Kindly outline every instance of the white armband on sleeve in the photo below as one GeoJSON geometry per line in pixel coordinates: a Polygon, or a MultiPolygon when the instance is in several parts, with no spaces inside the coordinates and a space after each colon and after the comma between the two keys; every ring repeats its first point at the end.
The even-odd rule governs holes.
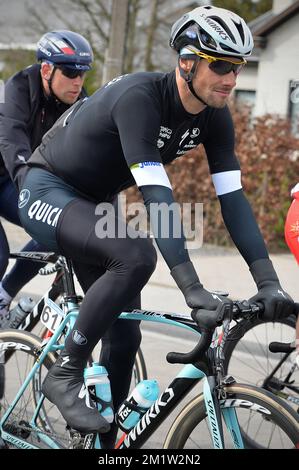
{"type": "Polygon", "coordinates": [[[299,183],[298,183],[292,188],[291,192],[291,196],[293,197],[295,193],[299,191],[299,183]]]}
{"type": "Polygon", "coordinates": [[[215,188],[217,196],[219,196],[236,191],[242,189],[241,178],[241,170],[232,170],[234,171],[229,171],[218,173],[212,174],[212,178],[215,188]]]}
{"type": "Polygon", "coordinates": [[[138,187],[150,185],[157,185],[167,187],[172,189],[170,181],[162,163],[158,162],[141,162],[143,163],[138,163],[131,166],[130,169],[138,187]]]}

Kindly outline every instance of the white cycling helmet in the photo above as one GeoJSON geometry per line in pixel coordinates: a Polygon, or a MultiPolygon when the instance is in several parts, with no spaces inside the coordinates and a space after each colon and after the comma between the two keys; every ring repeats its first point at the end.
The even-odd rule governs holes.
{"type": "Polygon", "coordinates": [[[199,50],[208,53],[233,56],[238,57],[245,57],[250,56],[254,45],[251,32],[244,20],[236,14],[228,10],[207,5],[196,8],[186,14],[174,23],[171,31],[170,46],[180,54],[188,52],[184,48],[187,46],[192,46],[199,50]]]}

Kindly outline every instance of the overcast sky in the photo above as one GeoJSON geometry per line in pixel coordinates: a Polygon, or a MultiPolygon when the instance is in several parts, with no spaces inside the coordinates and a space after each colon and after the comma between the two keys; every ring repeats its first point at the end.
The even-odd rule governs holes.
{"type": "MultiPolygon", "coordinates": [[[[0,0],[0,29],[1,33],[0,38],[0,43],[5,43],[25,41],[28,43],[36,43],[40,36],[40,32],[37,31],[30,27],[30,17],[28,13],[28,5],[38,6],[40,12],[45,12],[47,19],[46,23],[50,25],[49,29],[55,29],[62,28],[63,24],[59,21],[55,15],[51,14],[51,10],[47,6],[47,0],[0,0]]],[[[63,0],[60,1],[61,4],[63,8],[63,0]]]]}

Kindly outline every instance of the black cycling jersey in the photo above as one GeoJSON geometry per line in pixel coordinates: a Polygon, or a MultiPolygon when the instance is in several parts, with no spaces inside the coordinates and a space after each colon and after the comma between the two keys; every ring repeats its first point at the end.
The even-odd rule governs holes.
{"type": "MultiPolygon", "coordinates": [[[[44,137],[41,144],[32,155],[28,163],[29,167],[38,166],[53,173],[70,186],[79,197],[95,202],[109,201],[120,191],[135,184],[135,178],[141,190],[148,210],[152,202],[170,204],[174,201],[169,183],[159,174],[161,179],[156,177],[155,168],[170,162],[202,143],[205,147],[212,177],[220,200],[225,223],[236,245],[248,263],[252,262],[256,255],[267,257],[267,251],[252,213],[243,210],[246,205],[241,191],[240,168],[234,152],[234,130],[231,116],[228,107],[218,109],[207,107],[201,112],[195,115],[188,113],[183,107],[177,87],[175,72],[166,74],[156,73],[138,73],[119,77],[106,85],[89,98],[78,102],[63,115],[44,137]],[[257,235],[252,243],[247,244],[247,235],[244,231],[249,225],[254,228],[257,235]],[[232,200],[240,215],[240,221],[233,218],[228,202],[232,200]],[[233,199],[222,198],[229,193],[235,194],[233,199]],[[142,174],[147,174],[146,181],[143,185],[140,169],[142,174]],[[134,167],[138,167],[138,179],[134,173],[134,167]]],[[[175,266],[190,259],[184,245],[184,235],[177,239],[170,235],[166,241],[157,235],[161,230],[156,226],[155,237],[162,254],[171,270],[175,266]]],[[[32,219],[30,229],[35,230],[38,236],[38,228],[32,219]]],[[[31,197],[37,190],[45,191],[40,187],[31,192],[31,197]]],[[[51,184],[48,188],[51,194],[51,184]]]]}
{"type": "MultiPolygon", "coordinates": [[[[90,286],[80,308],[80,314],[74,326],[77,336],[69,335],[66,344],[66,351],[73,357],[88,358],[95,345],[111,326],[127,303],[132,301],[149,279],[155,267],[156,259],[155,252],[149,240],[126,229],[124,222],[111,212],[108,217],[112,227],[119,226],[126,237],[115,235],[105,237],[95,229],[103,216],[98,216],[98,202],[107,201],[124,188],[137,183],[141,190],[147,208],[153,204],[165,203],[169,208],[174,200],[171,188],[162,165],[172,161],[201,143],[205,146],[212,175],[221,204],[222,213],[228,229],[244,258],[249,263],[258,258],[267,258],[267,251],[254,219],[241,190],[240,169],[234,153],[234,133],[231,116],[227,107],[220,109],[207,108],[197,115],[188,114],[182,105],[177,88],[175,74],[138,73],[118,78],[105,86],[89,98],[77,103],[63,115],[44,137],[42,143],[31,156],[28,165],[31,169],[25,179],[19,202],[20,213],[23,224],[33,236],[84,266],[91,274],[89,281],[90,286]],[[99,277],[99,269],[106,272],[99,277]]],[[[158,246],[170,269],[188,261],[189,256],[184,244],[184,236],[176,237],[171,229],[165,240],[160,234],[160,217],[153,229],[158,246]]],[[[121,351],[126,343],[130,348],[130,334],[126,335],[121,351]]],[[[123,371],[128,379],[128,370],[124,367],[123,371]]],[[[136,352],[137,340],[131,350],[136,352]]]]}
{"type": "Polygon", "coordinates": [[[180,99],[174,72],[166,74],[156,73],[137,73],[120,77],[109,83],[83,102],[81,106],[77,104],[61,117],[44,138],[42,143],[30,160],[29,165],[34,166],[39,152],[48,163],[50,169],[79,191],[95,201],[103,201],[135,183],[129,167],[137,163],[152,164],[156,162],[168,163],[179,157],[202,142],[207,152],[211,173],[239,170],[239,164],[234,153],[234,132],[231,116],[227,107],[220,109],[208,108],[195,116],[185,111],[180,99]]]}
{"type": "MultiPolygon", "coordinates": [[[[7,170],[11,178],[17,186],[21,187],[22,175],[26,172],[26,167],[25,163],[29,158],[32,153],[41,142],[43,135],[52,127],[55,122],[70,106],[59,101],[52,97],[47,97],[43,90],[42,81],[40,72],[41,64],[35,64],[19,72],[12,76],[5,84],[5,102],[0,104],[0,174],[7,174],[7,170]],[[3,160],[5,161],[6,168],[5,168],[3,160]]],[[[80,98],[86,97],[86,92],[82,90],[80,98]]]]}

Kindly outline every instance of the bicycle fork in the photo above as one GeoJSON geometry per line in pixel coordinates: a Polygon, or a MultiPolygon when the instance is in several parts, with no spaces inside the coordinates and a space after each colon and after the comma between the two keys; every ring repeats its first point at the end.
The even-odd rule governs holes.
{"type": "Polygon", "coordinates": [[[203,391],[207,414],[214,446],[217,449],[225,449],[222,415],[226,426],[229,431],[235,448],[240,449],[244,449],[244,446],[237,416],[235,409],[231,405],[231,401],[228,402],[228,406],[226,406],[226,393],[223,389],[222,397],[219,391],[215,377],[216,376],[208,376],[204,378],[203,391]]]}
{"type": "Polygon", "coordinates": [[[220,405],[217,394],[216,385],[216,381],[214,376],[209,376],[204,379],[203,391],[206,408],[212,437],[214,446],[214,448],[219,449],[224,449],[224,441],[222,421],[221,413],[220,409],[220,405]]]}

